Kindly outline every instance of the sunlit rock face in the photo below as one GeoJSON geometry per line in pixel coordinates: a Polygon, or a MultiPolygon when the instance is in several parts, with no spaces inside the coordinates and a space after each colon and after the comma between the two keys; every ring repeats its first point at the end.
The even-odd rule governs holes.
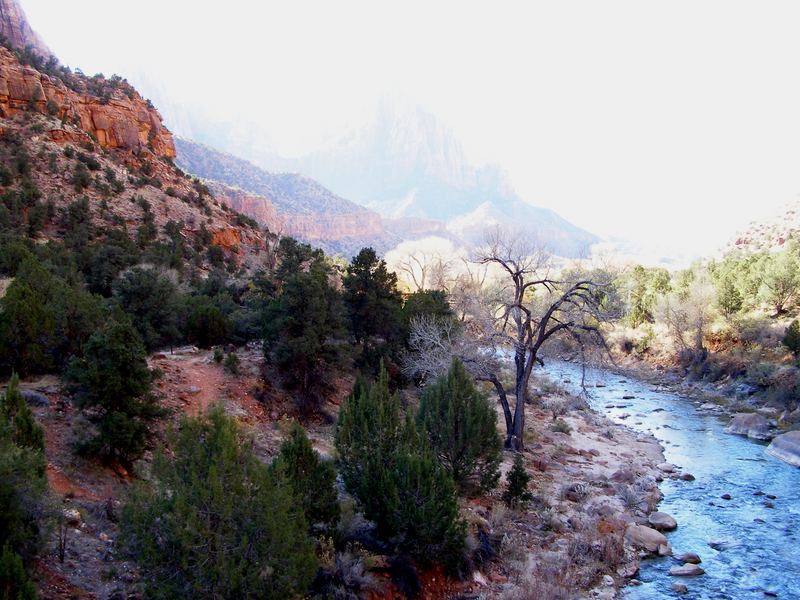
{"type": "Polygon", "coordinates": [[[21,49],[28,47],[44,58],[48,58],[52,53],[37,33],[30,26],[23,10],[15,0],[0,0],[0,35],[6,39],[13,46],[21,49]]]}

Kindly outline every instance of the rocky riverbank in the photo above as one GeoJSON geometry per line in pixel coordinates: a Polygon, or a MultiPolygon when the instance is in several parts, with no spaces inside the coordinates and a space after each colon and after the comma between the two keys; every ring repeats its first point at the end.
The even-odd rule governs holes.
{"type": "MultiPolygon", "coordinates": [[[[538,598],[574,598],[576,593],[586,598],[615,598],[623,586],[635,584],[640,560],[651,555],[668,555],[673,552],[663,533],[678,526],[671,516],[655,511],[662,495],[657,484],[665,478],[679,479],[682,475],[676,467],[665,463],[663,450],[653,436],[636,432],[589,409],[583,401],[559,391],[552,391],[539,398],[536,408],[529,409],[529,423],[524,456],[526,465],[533,478],[531,487],[535,492],[535,499],[525,510],[507,511],[497,502],[471,508],[479,518],[486,520],[493,535],[502,537],[501,561],[485,573],[475,572],[474,581],[486,582],[486,587],[480,590],[485,596],[509,599],[538,598]]],[[[511,460],[507,457],[503,470],[510,468],[511,460]]]]}
{"type": "Polygon", "coordinates": [[[789,411],[784,408],[769,405],[755,386],[735,380],[727,380],[715,383],[691,379],[676,368],[668,368],[661,365],[652,365],[644,361],[628,358],[609,367],[615,372],[623,376],[632,377],[651,384],[655,391],[667,391],[690,399],[699,412],[713,415],[727,420],[726,433],[743,436],[756,441],[771,442],[767,452],[772,456],[794,466],[800,466],[800,433],[797,429],[800,425],[800,410],[789,411]]]}

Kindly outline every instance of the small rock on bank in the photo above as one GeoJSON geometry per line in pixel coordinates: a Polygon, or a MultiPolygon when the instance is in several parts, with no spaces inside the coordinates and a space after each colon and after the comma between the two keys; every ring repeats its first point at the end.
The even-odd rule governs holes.
{"type": "Polygon", "coordinates": [[[796,431],[792,431],[776,436],[765,451],[770,455],[791,465],[800,467],[800,430],[796,431]]]}

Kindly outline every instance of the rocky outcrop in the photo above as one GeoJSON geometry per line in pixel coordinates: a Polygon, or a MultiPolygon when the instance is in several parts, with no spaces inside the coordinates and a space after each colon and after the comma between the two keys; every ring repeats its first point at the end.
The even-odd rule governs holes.
{"type": "Polygon", "coordinates": [[[791,465],[800,467],[800,430],[798,431],[791,431],[787,433],[779,435],[773,439],[766,451],[770,455],[791,465]]]}
{"type": "Polygon", "coordinates": [[[725,429],[726,433],[745,436],[752,439],[765,441],[773,438],[768,421],[761,415],[754,413],[738,413],[734,415],[729,424],[725,429]]]}
{"type": "MultiPolygon", "coordinates": [[[[51,77],[19,62],[12,52],[5,48],[0,48],[0,116],[7,117],[28,111],[33,111],[54,116],[78,126],[97,141],[101,147],[126,149],[137,153],[148,148],[157,156],[171,158],[175,156],[175,148],[171,133],[164,127],[159,113],[131,88],[119,89],[102,98],[88,93],[80,93],[68,87],[58,77],[51,77]]],[[[66,131],[59,128],[50,137],[56,142],[70,137],[66,131]]]]}
{"type": "Polygon", "coordinates": [[[0,35],[14,47],[22,49],[28,47],[43,58],[47,58],[53,54],[37,33],[30,26],[23,10],[15,0],[0,0],[0,35]]]}

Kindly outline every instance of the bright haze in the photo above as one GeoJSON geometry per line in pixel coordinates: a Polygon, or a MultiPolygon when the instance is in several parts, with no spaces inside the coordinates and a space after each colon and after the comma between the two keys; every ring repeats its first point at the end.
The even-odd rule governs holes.
{"type": "Polygon", "coordinates": [[[472,162],[502,165],[517,192],[528,202],[554,210],[577,225],[606,238],[630,241],[644,252],[683,258],[714,252],[752,219],[775,213],[800,193],[800,36],[796,35],[800,6],[795,2],[501,2],[289,2],[140,0],[136,3],[104,0],[22,0],[30,21],[62,61],[85,72],[121,73],[147,92],[156,83],[176,103],[242,129],[251,125],[264,133],[264,145],[287,157],[314,152],[365,120],[380,100],[400,98],[423,107],[452,129],[472,162]]]}

